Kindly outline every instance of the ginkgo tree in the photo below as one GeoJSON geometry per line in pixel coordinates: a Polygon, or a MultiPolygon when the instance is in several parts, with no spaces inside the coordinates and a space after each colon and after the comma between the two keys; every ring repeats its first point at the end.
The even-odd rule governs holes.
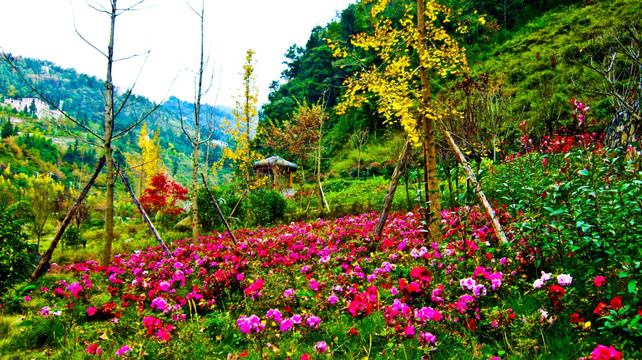
{"type": "Polygon", "coordinates": [[[254,67],[254,58],[255,52],[251,49],[246,51],[245,63],[243,66],[243,82],[242,95],[240,95],[236,103],[236,107],[233,113],[234,117],[233,124],[228,123],[224,128],[224,132],[232,138],[233,147],[229,147],[223,148],[223,156],[219,163],[220,168],[227,158],[235,168],[237,173],[243,177],[246,189],[260,185],[257,183],[251,185],[250,180],[252,162],[256,161],[261,159],[261,155],[252,148],[252,140],[256,136],[258,91],[255,84],[254,67]]]}
{"type": "MultiPolygon", "coordinates": [[[[344,64],[356,61],[362,68],[345,81],[346,90],[337,109],[337,113],[346,113],[350,107],[361,107],[365,103],[374,101],[377,110],[386,123],[399,122],[405,131],[411,144],[422,146],[424,155],[424,189],[429,208],[427,220],[430,224],[431,236],[436,237],[439,233],[439,224],[436,217],[441,211],[438,183],[435,144],[435,124],[443,115],[432,100],[430,78],[445,77],[468,68],[465,51],[452,35],[452,31],[462,33],[468,29],[466,23],[457,21],[455,15],[451,9],[434,1],[417,0],[416,4],[408,3],[403,5],[404,14],[399,21],[394,21],[385,13],[393,0],[362,0],[361,4],[369,4],[373,26],[372,31],[355,34],[350,41],[352,48],[345,45],[327,40],[334,51],[334,56],[346,59],[344,64]],[[376,58],[361,59],[354,50],[360,50],[376,58]]],[[[483,17],[478,18],[483,22],[483,17]]]]}
{"type": "Polygon", "coordinates": [[[160,131],[158,128],[151,139],[147,130],[146,123],[142,123],[138,144],[141,150],[140,173],[140,193],[142,194],[143,189],[150,184],[152,177],[156,174],[162,172],[162,160],[160,156],[160,141],[159,137],[160,131]]]}

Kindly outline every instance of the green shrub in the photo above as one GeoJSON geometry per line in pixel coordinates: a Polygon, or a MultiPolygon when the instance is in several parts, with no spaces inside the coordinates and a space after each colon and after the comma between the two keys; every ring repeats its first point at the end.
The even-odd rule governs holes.
{"type": "MultiPolygon", "coordinates": [[[[198,193],[197,198],[199,217],[199,222],[204,232],[210,232],[214,230],[223,230],[224,226],[209,193],[208,193],[207,189],[201,188],[198,193]]],[[[219,208],[226,218],[228,218],[238,201],[238,197],[226,194],[224,192],[217,190],[213,190],[212,194],[217,201],[219,208]]],[[[234,217],[243,214],[243,200],[234,213],[234,217]]]]}
{"type": "Polygon", "coordinates": [[[247,209],[248,215],[247,223],[251,226],[264,225],[272,224],[279,220],[282,220],[285,216],[286,202],[282,195],[278,192],[273,190],[258,190],[248,194],[248,199],[249,205],[247,209]]]}
{"type": "Polygon", "coordinates": [[[37,255],[37,250],[35,245],[27,243],[27,239],[22,230],[23,220],[17,219],[13,216],[12,209],[10,208],[0,213],[0,293],[8,287],[27,278],[31,271],[35,263],[37,255]]]}
{"type": "Polygon", "coordinates": [[[87,241],[83,239],[80,235],[79,229],[73,226],[69,226],[65,231],[64,235],[63,236],[63,240],[66,246],[70,246],[77,247],[81,245],[85,245],[87,241]]]}

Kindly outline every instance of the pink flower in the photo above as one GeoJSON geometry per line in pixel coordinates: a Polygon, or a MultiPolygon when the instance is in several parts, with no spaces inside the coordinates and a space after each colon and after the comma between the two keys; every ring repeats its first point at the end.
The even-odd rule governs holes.
{"type": "Polygon", "coordinates": [[[239,272],[236,276],[237,281],[243,281],[245,277],[244,274],[240,273],[239,272]]]}
{"type": "Polygon", "coordinates": [[[281,332],[285,332],[293,328],[293,323],[291,319],[287,318],[285,319],[283,319],[280,324],[280,330],[281,332]]]}
{"type": "Polygon", "coordinates": [[[604,276],[598,275],[598,277],[597,275],[593,281],[595,286],[598,287],[602,287],[605,283],[606,285],[606,280],[604,276]]]}
{"type": "Polygon", "coordinates": [[[97,309],[93,307],[89,307],[89,309],[88,307],[86,311],[89,317],[93,316],[97,313],[97,309]]]}
{"type": "Polygon", "coordinates": [[[314,348],[318,353],[319,354],[321,354],[327,351],[327,345],[325,341],[318,341],[314,348]]]}
{"type": "Polygon", "coordinates": [[[288,289],[284,291],[284,297],[286,298],[290,298],[294,295],[296,291],[293,289],[288,289]]]}
{"type": "Polygon", "coordinates": [[[607,347],[603,345],[598,345],[591,354],[591,360],[621,360],[623,356],[621,352],[617,351],[613,346],[607,347]]]}
{"type": "Polygon", "coordinates": [[[46,307],[43,307],[40,311],[42,317],[47,316],[49,315],[50,307],[44,306],[46,307]]]}
{"type": "Polygon", "coordinates": [[[436,344],[437,339],[436,338],[432,333],[428,332],[420,332],[419,336],[419,340],[421,344],[428,345],[432,343],[432,344],[436,344]]]}
{"type": "Polygon", "coordinates": [[[570,275],[566,274],[562,274],[557,276],[557,280],[559,285],[563,286],[567,286],[571,284],[573,279],[570,275]]]}
{"type": "Polygon", "coordinates": [[[315,279],[311,279],[309,282],[309,286],[311,290],[315,291],[319,291],[319,284],[315,279]]]}
{"type": "Polygon", "coordinates": [[[118,355],[116,356],[122,356],[126,354],[128,352],[132,350],[128,345],[125,345],[119,349],[116,354],[118,355]]]}
{"type": "Polygon", "coordinates": [[[338,300],[338,297],[333,293],[327,300],[333,305],[335,305],[338,300]]]}

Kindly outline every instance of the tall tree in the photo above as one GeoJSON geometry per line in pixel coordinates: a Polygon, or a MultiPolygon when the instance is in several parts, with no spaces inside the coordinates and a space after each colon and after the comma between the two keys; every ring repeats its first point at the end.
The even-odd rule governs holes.
{"type": "MultiPolygon", "coordinates": [[[[388,122],[399,121],[405,130],[412,144],[423,146],[424,158],[424,189],[429,211],[427,218],[432,236],[436,237],[440,232],[438,217],[441,211],[438,188],[435,145],[435,121],[443,115],[432,103],[430,77],[445,77],[467,67],[465,51],[446,30],[443,24],[455,21],[455,31],[465,32],[465,24],[456,23],[452,10],[434,1],[417,0],[416,7],[406,3],[404,9],[405,13],[399,22],[394,22],[386,15],[386,9],[392,0],[363,0],[362,3],[371,3],[371,16],[374,22],[372,33],[358,33],[352,37],[351,43],[354,47],[375,55],[378,60],[372,65],[363,69],[345,82],[347,86],[346,92],[338,110],[345,113],[349,107],[358,107],[369,101],[369,97],[373,95],[378,111],[388,122]]],[[[333,44],[335,56],[346,57],[353,53],[344,46],[333,44]]],[[[361,64],[366,61],[356,58],[361,64]]]]}
{"type": "MultiPolygon", "coordinates": [[[[114,195],[114,187],[116,179],[114,170],[113,157],[113,142],[126,136],[135,128],[144,121],[158,108],[159,104],[153,105],[136,120],[126,125],[118,124],[119,131],[115,131],[116,121],[118,117],[127,106],[131,105],[132,93],[135,83],[121,96],[117,96],[114,92],[113,75],[113,64],[119,60],[114,57],[116,19],[122,14],[139,9],[146,0],[130,0],[124,7],[118,7],[118,0],[108,0],[105,5],[97,0],[88,3],[88,6],[109,19],[109,38],[106,53],[90,42],[76,29],[76,33],[90,46],[104,57],[106,61],[106,74],[104,86],[104,110],[102,135],[92,129],[84,122],[74,117],[59,107],[59,103],[54,102],[31,83],[23,72],[19,69],[11,56],[3,53],[5,59],[31,89],[39,95],[52,107],[61,112],[63,116],[82,129],[94,139],[87,141],[97,147],[101,148],[105,158],[106,180],[105,238],[101,262],[103,266],[107,266],[111,260],[113,239],[114,195]]],[[[93,180],[87,185],[91,187],[93,180]]]]}
{"type": "Polygon", "coordinates": [[[236,168],[237,173],[244,179],[246,190],[252,187],[250,179],[252,162],[260,159],[261,155],[256,152],[252,147],[252,141],[255,137],[258,123],[257,112],[257,108],[258,96],[255,84],[254,70],[254,58],[255,52],[248,48],[243,67],[243,83],[242,94],[236,102],[236,108],[234,111],[234,124],[228,124],[227,128],[225,132],[232,137],[233,147],[227,147],[223,149],[223,157],[220,162],[221,165],[225,159],[231,160],[236,168]]]}
{"type": "MultiPolygon", "coordinates": [[[[209,90],[209,85],[204,89],[203,79],[206,65],[204,54],[204,37],[205,1],[202,1],[200,11],[195,9],[190,5],[191,10],[200,18],[200,49],[199,66],[196,72],[195,85],[196,91],[194,105],[194,131],[191,133],[186,129],[182,114],[180,117],[181,121],[181,128],[193,146],[192,163],[192,195],[191,199],[192,231],[192,240],[194,245],[199,245],[199,226],[197,201],[198,189],[199,146],[211,140],[213,132],[213,126],[211,126],[209,136],[201,137],[201,119],[202,121],[201,103],[203,95],[209,90]]],[[[177,98],[177,102],[180,109],[180,102],[177,98]]]]}

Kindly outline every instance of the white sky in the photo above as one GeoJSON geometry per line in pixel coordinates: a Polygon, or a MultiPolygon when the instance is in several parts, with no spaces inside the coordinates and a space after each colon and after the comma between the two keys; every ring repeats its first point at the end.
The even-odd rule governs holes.
{"type": "MultiPolygon", "coordinates": [[[[324,26],[355,0],[205,0],[205,50],[209,57],[208,79],[214,73],[214,85],[204,99],[205,103],[233,106],[242,86],[241,72],[247,49],[255,50],[255,72],[260,104],[266,101],[270,83],[280,77],[286,50],[293,44],[305,46],[311,31],[317,25],[324,26]]],[[[115,57],[122,58],[150,51],[149,56],[118,62],[114,68],[114,81],[117,87],[129,88],[145,62],[134,92],[158,101],[173,95],[188,101],[194,100],[194,72],[198,68],[200,39],[200,20],[188,7],[185,0],[147,0],[139,11],[127,13],[116,19],[115,57]]],[[[79,32],[102,51],[106,51],[109,29],[108,16],[90,9],[86,3],[108,4],[107,0],[0,0],[0,47],[7,53],[51,61],[61,67],[75,68],[78,72],[105,78],[106,64],[104,57],[88,45],[74,31],[74,21],[79,32]]],[[[138,1],[119,0],[119,8],[138,1]]],[[[200,8],[201,0],[188,0],[196,9],[200,8]]]]}

